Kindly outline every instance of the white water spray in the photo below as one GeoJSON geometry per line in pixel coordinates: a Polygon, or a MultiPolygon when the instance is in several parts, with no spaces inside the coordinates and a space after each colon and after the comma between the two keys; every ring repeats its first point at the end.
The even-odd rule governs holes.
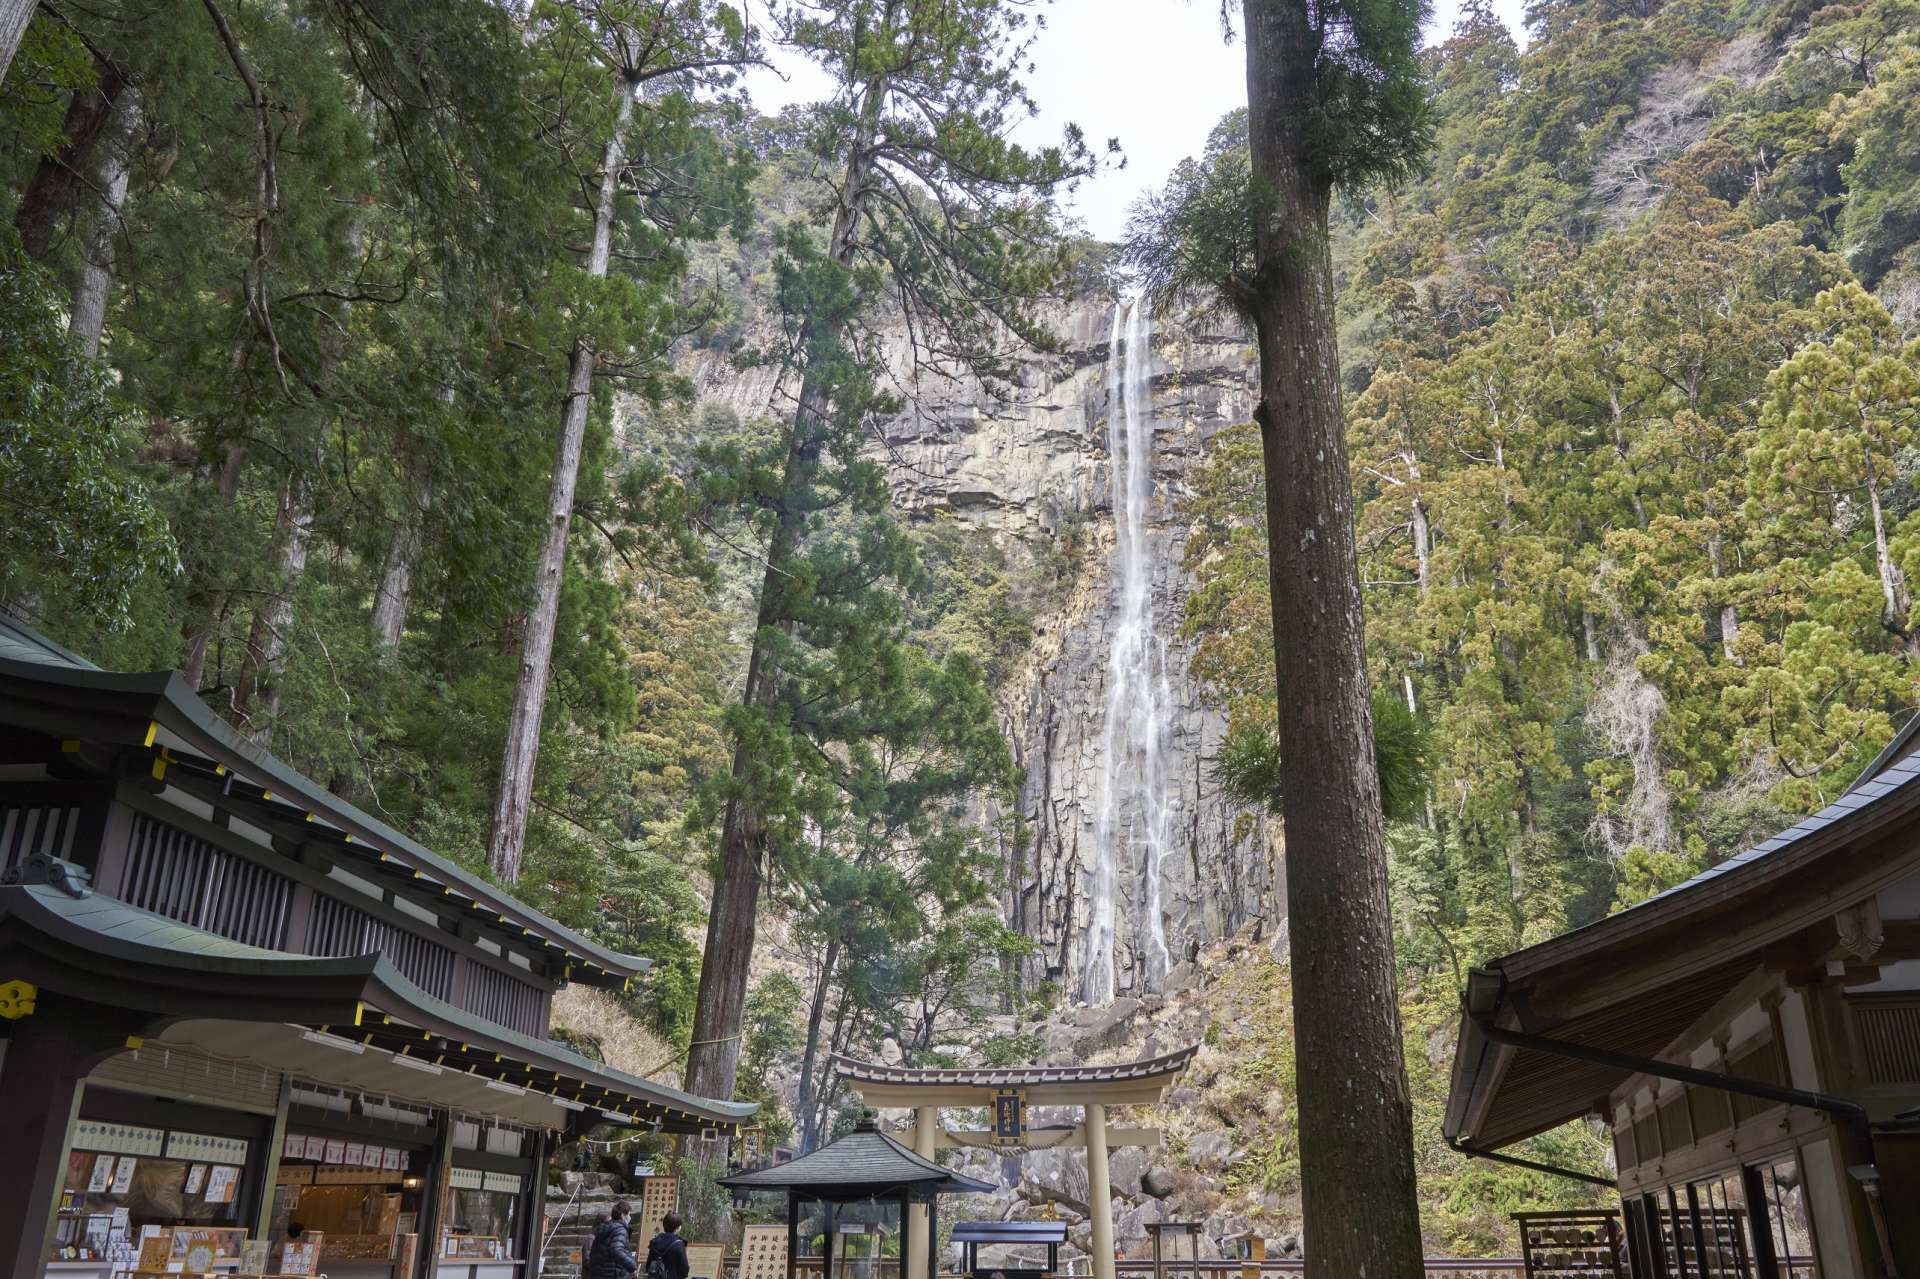
{"type": "Polygon", "coordinates": [[[1163,859],[1172,839],[1164,744],[1171,697],[1165,673],[1165,649],[1155,627],[1146,526],[1152,495],[1152,418],[1150,319],[1147,299],[1139,297],[1115,304],[1107,365],[1108,437],[1116,534],[1120,609],[1114,627],[1107,674],[1102,801],[1096,817],[1083,997],[1091,1005],[1110,1004],[1115,992],[1115,900],[1120,864],[1138,876],[1136,947],[1147,990],[1159,990],[1169,966],[1161,892],[1163,859]]]}

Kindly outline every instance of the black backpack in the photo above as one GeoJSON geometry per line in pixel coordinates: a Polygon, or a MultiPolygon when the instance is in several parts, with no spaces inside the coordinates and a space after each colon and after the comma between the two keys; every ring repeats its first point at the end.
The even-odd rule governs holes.
{"type": "Polygon", "coordinates": [[[665,1258],[666,1254],[659,1241],[664,1238],[678,1238],[662,1234],[649,1243],[648,1254],[645,1267],[646,1279],[675,1279],[668,1266],[665,1258]]]}
{"type": "Polygon", "coordinates": [[[597,1226],[583,1254],[581,1269],[582,1279],[592,1279],[597,1274],[596,1263],[604,1245],[608,1243],[612,1236],[612,1222],[610,1218],[597,1226]]]}

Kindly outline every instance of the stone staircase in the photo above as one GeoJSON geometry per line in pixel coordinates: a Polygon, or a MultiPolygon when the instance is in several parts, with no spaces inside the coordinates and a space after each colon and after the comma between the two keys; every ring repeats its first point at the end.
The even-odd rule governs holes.
{"type": "Polygon", "coordinates": [[[611,1173],[561,1173],[560,1185],[549,1189],[543,1235],[547,1241],[543,1256],[542,1279],[578,1279],[583,1252],[597,1225],[607,1217],[611,1204],[624,1196],[616,1189],[616,1179],[611,1173]]]}

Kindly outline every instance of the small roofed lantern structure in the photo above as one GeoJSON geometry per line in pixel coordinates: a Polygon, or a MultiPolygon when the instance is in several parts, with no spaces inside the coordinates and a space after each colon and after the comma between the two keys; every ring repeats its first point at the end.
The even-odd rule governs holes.
{"type": "Polygon", "coordinates": [[[1193,1222],[1155,1222],[1146,1225],[1151,1241],[1151,1253],[1155,1279],[1168,1279],[1169,1274],[1191,1274],[1192,1279],[1201,1279],[1199,1251],[1201,1224],[1193,1222]]]}
{"type": "Polygon", "coordinates": [[[788,1197],[787,1276],[794,1279],[803,1246],[819,1238],[823,1279],[882,1279],[884,1242],[889,1233],[900,1238],[900,1258],[925,1258],[931,1270],[937,1245],[937,1199],[942,1194],[988,1192],[994,1187],[956,1174],[880,1132],[876,1119],[869,1111],[848,1134],[799,1159],[719,1179],[720,1185],[736,1192],[785,1192],[788,1197]]]}
{"type": "MultiPolygon", "coordinates": [[[[939,1148],[978,1148],[1009,1156],[1046,1149],[1082,1147],[1086,1150],[1093,1279],[1116,1279],[1109,1155],[1111,1146],[1159,1146],[1162,1134],[1152,1129],[1113,1127],[1107,1120],[1112,1105],[1157,1105],[1198,1049],[1192,1046],[1149,1060],[1101,1065],[964,1068],[909,1068],[835,1057],[835,1068],[869,1106],[910,1108],[915,1112],[914,1149],[929,1161],[939,1148]],[[942,1107],[987,1108],[992,1126],[984,1131],[953,1131],[940,1126],[942,1107]],[[1029,1125],[1028,1110],[1041,1107],[1079,1107],[1083,1121],[1076,1125],[1029,1125]]],[[[911,1254],[904,1279],[930,1279],[931,1269],[921,1269],[922,1257],[911,1254]]]]}

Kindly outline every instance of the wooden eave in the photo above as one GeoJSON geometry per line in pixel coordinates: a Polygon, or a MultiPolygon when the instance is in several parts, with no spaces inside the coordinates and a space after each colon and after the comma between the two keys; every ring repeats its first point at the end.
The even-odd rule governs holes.
{"type": "MultiPolygon", "coordinates": [[[[1495,961],[1475,975],[1482,993],[1498,989],[1491,1012],[1498,1026],[1643,1057],[1658,1057],[1745,978],[1769,970],[1811,980],[1836,953],[1835,915],[1920,870],[1920,784],[1913,759],[1890,764],[1868,787],[1761,846],[1758,853],[1622,913],[1495,961]]],[[[1630,1075],[1559,1057],[1518,1050],[1486,1040],[1469,1014],[1462,1019],[1446,1122],[1447,1133],[1488,1149],[1510,1144],[1605,1106],[1607,1097],[1630,1075]]],[[[1882,957],[1920,956],[1920,929],[1892,924],[1882,957]]]]}
{"type": "Polygon", "coordinates": [[[180,786],[202,800],[290,841],[333,841],[353,870],[410,886],[423,906],[436,902],[458,908],[479,928],[499,934],[500,943],[547,956],[554,977],[617,989],[647,967],[647,961],[598,946],[487,885],[443,863],[384,824],[337,799],[278,760],[241,741],[172,673],[124,674],[0,657],[0,724],[41,737],[49,746],[49,770],[67,769],[75,776],[115,775],[180,786]],[[239,771],[262,780],[244,780],[239,771]]]}
{"type": "Polygon", "coordinates": [[[157,1027],[182,1021],[290,1024],[527,1091],[672,1133],[733,1132],[757,1111],[756,1105],[698,1097],[595,1064],[550,1041],[519,1035],[423,993],[378,954],[342,957],[296,956],[233,942],[101,895],[76,896],[44,886],[0,886],[0,954],[8,977],[39,986],[43,1004],[70,998],[149,1014],[157,1027]]]}

